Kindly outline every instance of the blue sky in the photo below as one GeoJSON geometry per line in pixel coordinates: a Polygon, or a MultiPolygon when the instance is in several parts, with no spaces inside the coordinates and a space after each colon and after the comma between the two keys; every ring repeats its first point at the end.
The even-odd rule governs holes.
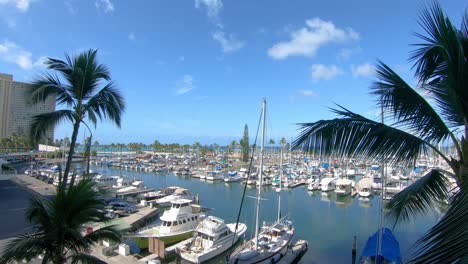
{"type": "MultiPolygon", "coordinates": [[[[223,144],[240,138],[245,124],[249,125],[251,138],[258,120],[262,97],[266,97],[268,105],[267,137],[277,140],[281,137],[292,138],[298,134],[295,123],[316,121],[335,117],[327,108],[337,103],[364,115],[375,118],[375,103],[369,93],[369,87],[373,80],[372,67],[378,59],[389,65],[410,83],[414,83],[408,58],[412,43],[418,43],[412,32],[422,32],[417,22],[417,15],[428,1],[329,1],[213,0],[92,0],[86,1],[0,0],[0,72],[13,74],[16,80],[28,81],[45,70],[41,63],[45,57],[63,58],[65,52],[72,54],[91,48],[99,49],[99,60],[110,68],[113,77],[126,99],[127,106],[121,131],[107,122],[99,123],[93,137],[102,143],[119,142],[137,142],[150,143],[157,139],[163,142],[192,143],[196,141],[223,144]]],[[[445,11],[458,26],[466,5],[464,1],[440,1],[445,11]]],[[[56,129],[55,138],[71,136],[71,125],[63,124],[56,129]]]]}

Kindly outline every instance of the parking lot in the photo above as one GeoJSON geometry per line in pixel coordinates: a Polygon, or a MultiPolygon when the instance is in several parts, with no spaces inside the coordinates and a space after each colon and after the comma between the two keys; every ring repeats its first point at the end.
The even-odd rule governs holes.
{"type": "Polygon", "coordinates": [[[20,234],[25,232],[29,226],[29,224],[25,218],[24,214],[29,202],[29,198],[31,197],[31,194],[21,188],[10,180],[0,180],[0,212],[2,223],[0,226],[0,239],[9,238],[20,234]]]}

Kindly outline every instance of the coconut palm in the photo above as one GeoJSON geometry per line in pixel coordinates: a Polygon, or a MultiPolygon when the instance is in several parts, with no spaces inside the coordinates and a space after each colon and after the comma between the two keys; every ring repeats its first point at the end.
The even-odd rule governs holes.
{"type": "Polygon", "coordinates": [[[91,49],[74,57],[70,57],[66,54],[66,62],[58,59],[48,58],[45,63],[48,69],[55,71],[56,73],[48,73],[36,80],[32,84],[32,101],[36,103],[45,101],[50,96],[56,96],[57,104],[64,105],[67,109],[62,109],[52,112],[38,115],[34,117],[31,129],[31,135],[36,140],[42,138],[47,130],[63,121],[68,121],[72,123],[73,128],[69,152],[64,173],[63,182],[67,182],[70,167],[78,133],[81,125],[87,121],[96,126],[98,120],[109,119],[120,128],[121,122],[121,116],[125,108],[123,99],[120,93],[115,87],[115,83],[111,81],[110,72],[106,66],[98,63],[97,58],[97,50],[91,49]]]}
{"type": "Polygon", "coordinates": [[[57,192],[57,195],[52,198],[48,198],[38,195],[33,196],[26,211],[26,217],[32,225],[32,231],[13,239],[3,248],[0,264],[16,261],[27,260],[43,255],[42,263],[91,263],[101,263],[98,259],[89,254],[92,245],[103,239],[118,242],[121,236],[114,226],[109,225],[88,233],[85,228],[87,224],[99,221],[105,221],[104,208],[105,204],[95,189],[95,182],[91,179],[85,179],[75,183],[71,183],[65,191],[65,185],[59,185],[63,190],[57,192]]]}
{"type": "Polygon", "coordinates": [[[468,106],[468,13],[464,14],[462,27],[458,30],[446,16],[439,5],[435,3],[428,8],[423,9],[420,18],[420,23],[427,35],[415,34],[423,41],[411,55],[410,59],[414,61],[419,92],[408,84],[389,67],[380,61],[377,65],[376,73],[379,80],[372,87],[372,91],[383,110],[386,121],[391,120],[391,124],[387,125],[367,118],[340,106],[333,110],[340,118],[300,124],[301,132],[293,143],[294,147],[309,151],[320,150],[322,154],[331,154],[347,157],[374,159],[384,158],[386,162],[414,164],[420,154],[432,150],[448,164],[450,171],[439,169],[433,169],[416,182],[399,193],[387,204],[388,216],[392,216],[396,223],[407,220],[418,214],[425,214],[441,202],[448,202],[447,209],[440,221],[418,240],[418,248],[411,259],[411,263],[450,263],[468,261],[468,186],[468,106]],[[448,142],[456,148],[456,156],[449,156],[438,150],[437,144],[448,142]],[[451,187],[447,178],[453,178],[457,184],[451,187]]]}

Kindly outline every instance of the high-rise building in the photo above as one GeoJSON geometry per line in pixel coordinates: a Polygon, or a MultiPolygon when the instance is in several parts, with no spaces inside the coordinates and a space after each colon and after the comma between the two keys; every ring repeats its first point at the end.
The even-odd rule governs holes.
{"type": "MultiPolygon", "coordinates": [[[[0,138],[4,138],[14,134],[22,136],[29,136],[33,116],[44,113],[55,111],[55,106],[56,102],[54,96],[50,96],[45,100],[47,101],[32,105],[30,88],[30,84],[19,82],[13,80],[13,75],[5,74],[0,73],[0,138]]],[[[46,132],[45,137],[48,139],[53,140],[54,136],[54,131],[53,128],[46,132]]]]}

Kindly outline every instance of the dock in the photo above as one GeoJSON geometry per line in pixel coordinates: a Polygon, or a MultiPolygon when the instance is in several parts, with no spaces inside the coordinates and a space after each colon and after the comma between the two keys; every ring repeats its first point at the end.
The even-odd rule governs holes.
{"type": "Polygon", "coordinates": [[[307,185],[307,181],[300,181],[295,183],[294,183],[290,185],[289,184],[289,188],[295,188],[302,185],[307,185]]]}
{"type": "Polygon", "coordinates": [[[115,193],[118,198],[123,198],[127,196],[135,196],[146,193],[150,192],[154,192],[156,190],[154,189],[137,189],[139,190],[135,190],[124,192],[117,192],[115,193]]]}
{"type": "Polygon", "coordinates": [[[303,240],[299,240],[289,249],[288,250],[285,256],[278,261],[277,264],[294,264],[299,262],[302,257],[308,249],[308,245],[307,241],[303,240]]]}
{"type": "Polygon", "coordinates": [[[119,217],[104,223],[98,223],[92,228],[98,229],[110,225],[116,225],[121,231],[125,231],[132,232],[144,226],[158,215],[159,211],[158,208],[142,207],[138,207],[138,212],[129,215],[124,217],[119,217]]]}

